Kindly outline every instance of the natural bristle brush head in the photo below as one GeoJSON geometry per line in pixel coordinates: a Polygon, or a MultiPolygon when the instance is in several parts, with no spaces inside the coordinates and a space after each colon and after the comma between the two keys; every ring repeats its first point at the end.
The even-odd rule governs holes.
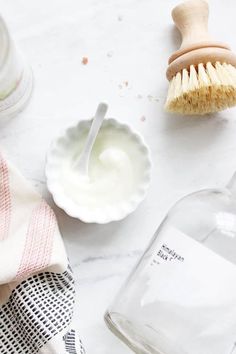
{"type": "Polygon", "coordinates": [[[169,66],[167,70],[167,77],[170,83],[165,107],[167,111],[180,114],[199,115],[216,112],[232,106],[236,105],[236,57],[226,44],[212,40],[208,33],[208,20],[209,12],[208,3],[203,0],[189,0],[176,7],[172,12],[172,16],[175,23],[182,35],[182,44],[179,50],[174,53],[169,60],[169,66]]]}
{"type": "Polygon", "coordinates": [[[209,62],[205,65],[201,63],[196,66],[191,65],[189,70],[184,69],[176,74],[170,82],[170,84],[166,104],[166,110],[170,112],[182,114],[188,114],[190,115],[197,114],[201,115],[220,111],[229,107],[236,105],[236,68],[230,64],[217,62],[213,64],[209,62]]]}

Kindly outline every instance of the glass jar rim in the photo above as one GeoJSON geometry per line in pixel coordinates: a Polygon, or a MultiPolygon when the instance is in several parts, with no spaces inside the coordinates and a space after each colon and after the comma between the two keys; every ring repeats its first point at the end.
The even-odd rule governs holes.
{"type": "Polygon", "coordinates": [[[3,70],[4,67],[8,59],[10,50],[10,37],[8,29],[6,24],[2,16],[0,14],[0,44],[1,48],[0,59],[0,71],[3,70]]]}

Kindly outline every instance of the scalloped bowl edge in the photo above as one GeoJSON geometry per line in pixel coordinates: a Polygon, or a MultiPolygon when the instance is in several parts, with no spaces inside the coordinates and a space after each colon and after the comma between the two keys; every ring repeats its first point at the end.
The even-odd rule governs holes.
{"type": "Polygon", "coordinates": [[[81,220],[86,223],[90,223],[105,224],[114,221],[118,221],[123,219],[130,214],[135,211],[138,206],[145,198],[150,184],[151,178],[152,160],[151,162],[150,151],[141,134],[131,128],[129,124],[121,123],[113,118],[106,118],[103,124],[110,124],[116,128],[121,128],[134,138],[140,147],[145,158],[145,168],[146,168],[143,180],[138,186],[137,191],[131,199],[129,199],[117,207],[107,207],[107,213],[104,213],[104,208],[99,212],[98,210],[94,211],[85,211],[85,208],[79,206],[71,202],[71,200],[60,191],[59,185],[56,181],[55,176],[56,174],[58,161],[56,162],[55,156],[57,153],[57,161],[58,159],[58,144],[59,140],[67,137],[69,131],[70,131],[84,127],[90,123],[91,119],[79,121],[77,125],[68,127],[63,134],[54,139],[51,144],[46,156],[46,162],[45,173],[47,181],[47,185],[48,189],[52,195],[55,204],[65,211],[70,216],[81,220]]]}

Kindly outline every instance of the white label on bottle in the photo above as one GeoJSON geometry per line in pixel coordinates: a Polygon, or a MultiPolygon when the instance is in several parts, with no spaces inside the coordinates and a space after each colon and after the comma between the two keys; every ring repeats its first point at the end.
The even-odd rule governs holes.
{"type": "MultiPolygon", "coordinates": [[[[140,299],[143,317],[150,327],[154,328],[157,333],[161,333],[173,343],[176,343],[176,351],[188,354],[236,354],[236,266],[185,234],[174,228],[169,227],[162,230],[159,235],[155,251],[148,264],[142,271],[142,281],[146,283],[145,290],[140,299]]],[[[166,354],[173,354],[168,349],[162,348],[166,354]]]]}

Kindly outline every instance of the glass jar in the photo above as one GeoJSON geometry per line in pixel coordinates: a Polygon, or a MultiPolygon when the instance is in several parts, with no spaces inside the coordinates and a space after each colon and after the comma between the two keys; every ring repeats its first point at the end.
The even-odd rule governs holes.
{"type": "Polygon", "coordinates": [[[114,302],[105,315],[105,320],[110,329],[119,337],[135,352],[141,354],[231,354],[236,353],[236,209],[236,176],[226,188],[205,190],[194,193],[177,202],[168,214],[155,234],[148,248],[116,298],[114,302]]]}
{"type": "Polygon", "coordinates": [[[14,42],[9,34],[7,26],[5,22],[0,15],[0,118],[11,116],[17,113],[24,108],[24,106],[27,102],[31,94],[33,83],[32,77],[32,73],[31,69],[25,61],[17,49],[14,42]]]}

